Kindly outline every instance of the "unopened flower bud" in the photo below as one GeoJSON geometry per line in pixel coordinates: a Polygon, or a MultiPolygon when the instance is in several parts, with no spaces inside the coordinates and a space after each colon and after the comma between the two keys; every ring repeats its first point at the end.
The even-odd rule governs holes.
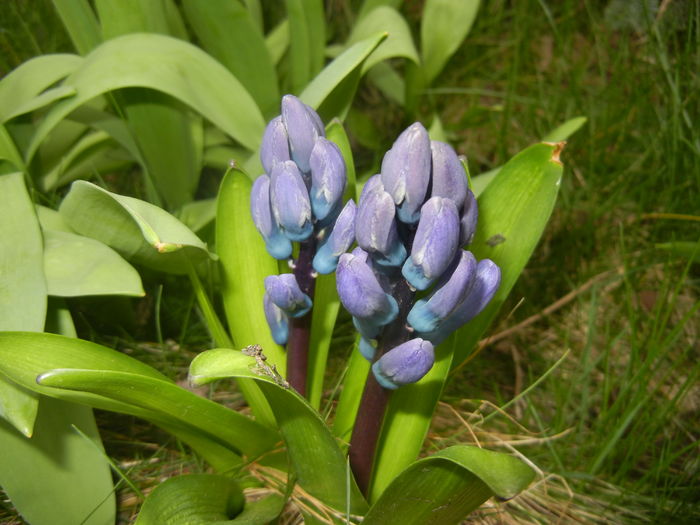
{"type": "Polygon", "coordinates": [[[371,362],[374,360],[376,353],[376,341],[364,337],[360,337],[358,345],[358,349],[363,357],[367,360],[371,362]]]}
{"type": "Polygon", "coordinates": [[[398,313],[398,306],[395,299],[383,291],[369,264],[361,258],[351,253],[341,255],[336,272],[336,281],[338,294],[342,303],[349,313],[360,320],[367,321],[375,325],[384,325],[394,320],[398,313]]]}
{"type": "Polygon", "coordinates": [[[457,250],[459,239],[459,218],[457,210],[453,201],[442,197],[432,197],[422,206],[420,219],[412,247],[411,255],[407,259],[402,269],[402,273],[408,282],[416,289],[425,290],[446,270],[452,261],[457,250]]]}
{"type": "Polygon", "coordinates": [[[263,167],[266,173],[270,174],[275,163],[291,160],[287,132],[280,115],[270,121],[265,130],[262,141],[260,155],[263,167]]]}
{"type": "Polygon", "coordinates": [[[416,122],[407,128],[397,139],[390,150],[386,153],[382,163],[381,172],[382,182],[386,191],[390,194],[398,209],[398,219],[408,224],[415,224],[419,219],[421,207],[425,199],[430,181],[431,165],[431,154],[430,141],[427,130],[421,124],[416,122]]]}
{"type": "Polygon", "coordinates": [[[321,137],[316,142],[310,157],[311,183],[310,195],[312,211],[317,220],[323,220],[341,203],[346,184],[346,169],[345,162],[338,146],[325,138],[321,137]]]}
{"type": "Polygon", "coordinates": [[[396,207],[390,195],[382,189],[375,179],[373,187],[363,192],[359,203],[355,225],[355,235],[358,245],[368,252],[372,254],[378,263],[389,266],[399,266],[406,258],[406,251],[398,236],[395,218],[396,207]]]}
{"type": "Polygon", "coordinates": [[[407,317],[408,322],[417,332],[431,332],[437,329],[444,320],[455,311],[460,304],[468,295],[475,281],[477,266],[476,260],[472,253],[463,250],[452,265],[451,272],[449,270],[436,286],[435,290],[425,299],[418,300],[410,311],[407,317]]]}
{"type": "Polygon", "coordinates": [[[251,213],[253,221],[257,229],[262,236],[265,242],[267,251],[275,258],[281,260],[290,257],[292,253],[292,245],[290,241],[281,231],[278,226],[271,210],[270,193],[270,178],[266,175],[261,175],[254,182],[251,192],[251,213]]]}
{"type": "Polygon", "coordinates": [[[340,256],[348,250],[354,241],[355,235],[355,218],[357,208],[353,200],[349,200],[336,220],[330,232],[318,249],[314,257],[312,265],[315,270],[321,274],[327,274],[335,271],[340,256]]]}
{"type": "Polygon", "coordinates": [[[460,219],[460,247],[471,243],[475,233],[478,219],[478,207],[476,199],[471,190],[467,190],[467,193],[460,219]]]}
{"type": "Polygon", "coordinates": [[[266,292],[272,302],[290,317],[296,318],[305,315],[312,308],[312,302],[309,296],[304,293],[300,288],[294,275],[290,273],[285,274],[266,276],[264,283],[266,292]]]}
{"type": "Polygon", "coordinates": [[[308,106],[292,95],[285,95],[282,100],[282,119],[288,135],[291,155],[292,159],[303,173],[308,173],[310,169],[309,161],[313,148],[318,137],[324,135],[319,116],[308,106]]]}
{"type": "Polygon", "coordinates": [[[401,386],[419,381],[432,368],[434,361],[434,349],[433,344],[426,340],[419,338],[414,338],[392,349],[377,360],[371,367],[378,383],[386,389],[396,389],[401,386]]]}
{"type": "Polygon", "coordinates": [[[285,345],[287,341],[289,332],[287,315],[278,307],[272,302],[268,294],[264,293],[263,302],[264,313],[274,341],[280,345],[285,345]]]}
{"type": "Polygon", "coordinates": [[[313,228],[309,195],[301,174],[295,163],[291,161],[286,161],[275,164],[271,172],[270,197],[272,211],[276,221],[287,238],[292,241],[304,241],[312,234],[313,228]]]}
{"type": "Polygon", "coordinates": [[[437,141],[431,141],[432,163],[432,187],[431,196],[437,196],[449,198],[454,202],[458,210],[462,208],[468,189],[466,174],[464,169],[457,155],[452,147],[445,143],[437,141]]]}

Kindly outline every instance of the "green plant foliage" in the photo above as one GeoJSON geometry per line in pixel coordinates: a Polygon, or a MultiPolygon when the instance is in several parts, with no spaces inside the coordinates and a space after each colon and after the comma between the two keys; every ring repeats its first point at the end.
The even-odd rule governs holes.
{"type": "Polygon", "coordinates": [[[350,487],[346,486],[347,467],[345,458],[330,431],[316,411],[292,389],[275,381],[276,377],[264,369],[251,369],[251,358],[237,351],[216,349],[201,353],[193,361],[190,368],[190,378],[196,384],[203,384],[215,380],[230,377],[245,377],[255,379],[268,400],[278,422],[298,482],[308,493],[336,509],[343,510],[348,502],[353,515],[366,510],[366,505],[354,482],[350,480],[350,487]]]}
{"type": "Polygon", "coordinates": [[[127,259],[161,271],[183,274],[187,273],[190,265],[204,261],[211,257],[204,243],[190,230],[174,217],[158,207],[141,200],[112,193],[86,181],[77,181],[61,204],[59,211],[73,230],[85,236],[100,240],[113,248],[127,259]]]}
{"type": "Polygon", "coordinates": [[[461,523],[465,517],[492,496],[502,499],[511,498],[527,487],[535,477],[532,469],[514,457],[480,448],[461,446],[452,446],[429,457],[417,461],[395,479],[371,508],[363,521],[366,525],[380,525],[386,523],[449,525],[461,523]]]}

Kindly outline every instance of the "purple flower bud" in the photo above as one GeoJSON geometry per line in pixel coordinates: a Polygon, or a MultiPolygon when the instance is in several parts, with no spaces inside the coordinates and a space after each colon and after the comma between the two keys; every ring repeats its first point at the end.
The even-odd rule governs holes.
{"type": "Polygon", "coordinates": [[[385,354],[371,366],[376,379],[381,386],[387,389],[396,389],[401,386],[419,381],[432,368],[434,361],[434,347],[430,342],[420,338],[415,338],[394,348],[385,354]]]}
{"type": "Polygon", "coordinates": [[[290,257],[292,253],[292,245],[290,241],[280,230],[272,214],[270,199],[270,178],[266,175],[261,175],[254,182],[251,192],[251,213],[254,224],[262,236],[266,244],[267,251],[276,259],[286,259],[290,257]]]}
{"type": "Polygon", "coordinates": [[[463,246],[471,243],[473,239],[477,224],[478,216],[478,207],[476,199],[471,190],[467,190],[467,193],[460,219],[460,238],[459,245],[463,246]]]}
{"type": "Polygon", "coordinates": [[[436,345],[443,341],[453,332],[479,314],[492,299],[499,287],[501,278],[500,268],[492,261],[488,259],[480,260],[477,266],[475,281],[466,297],[438,328],[432,332],[421,333],[422,336],[431,341],[436,345]]]}
{"type": "Polygon", "coordinates": [[[312,263],[313,268],[320,274],[327,274],[335,271],[340,256],[348,250],[354,241],[355,231],[355,218],[357,208],[353,200],[349,200],[346,204],[325,240],[317,250],[312,263]]]}
{"type": "Polygon", "coordinates": [[[395,299],[384,292],[367,262],[361,256],[357,256],[350,253],[341,255],[336,272],[336,280],[338,294],[341,301],[350,314],[361,320],[365,320],[377,326],[386,324],[394,320],[398,313],[398,306],[395,299]]]}
{"type": "Polygon", "coordinates": [[[346,184],[346,169],[344,160],[338,146],[325,138],[321,137],[316,141],[310,156],[311,182],[310,196],[312,210],[316,219],[322,220],[328,216],[341,201],[346,184]]]}
{"type": "Polygon", "coordinates": [[[437,196],[449,198],[454,202],[458,210],[462,208],[468,189],[466,174],[464,169],[457,155],[452,147],[446,143],[435,141],[431,141],[432,161],[432,189],[431,196],[437,196]]]}
{"type": "Polygon", "coordinates": [[[267,276],[264,282],[266,293],[274,304],[289,316],[295,318],[305,315],[312,308],[312,302],[309,296],[304,293],[300,288],[294,275],[290,273],[285,274],[267,276]]]}
{"type": "Polygon", "coordinates": [[[265,292],[263,299],[263,304],[265,316],[272,335],[273,339],[277,344],[282,345],[286,344],[289,332],[287,315],[278,307],[272,302],[268,294],[265,292]]]}
{"type": "Polygon", "coordinates": [[[266,173],[270,174],[275,163],[291,160],[287,132],[280,115],[270,121],[265,130],[262,141],[260,156],[263,167],[266,173]]]}
{"type": "Polygon", "coordinates": [[[381,172],[382,181],[385,189],[391,196],[398,208],[398,216],[401,221],[408,224],[415,224],[419,219],[419,211],[425,199],[430,181],[431,165],[431,154],[430,139],[426,130],[421,124],[416,122],[406,129],[397,139],[390,150],[386,153],[382,163],[381,172]]]}
{"type": "Polygon", "coordinates": [[[285,95],[282,99],[282,118],[288,135],[292,161],[296,163],[302,172],[308,173],[310,169],[309,160],[317,138],[324,135],[320,120],[313,110],[293,95],[285,95]]]}
{"type": "Polygon", "coordinates": [[[402,273],[408,282],[417,289],[424,290],[438,278],[446,270],[453,259],[458,247],[459,235],[459,218],[457,210],[453,201],[449,199],[440,197],[431,197],[423,206],[421,210],[421,216],[414,240],[410,257],[406,261],[402,269],[402,273]]]}
{"type": "Polygon", "coordinates": [[[270,197],[272,212],[277,223],[290,241],[302,241],[308,238],[313,232],[313,228],[309,195],[301,174],[296,164],[290,160],[275,164],[271,172],[270,197]]]}
{"type": "Polygon", "coordinates": [[[371,362],[373,361],[376,354],[376,341],[367,339],[362,336],[359,341],[358,348],[362,356],[366,359],[371,362]]]}
{"type": "Polygon", "coordinates": [[[359,202],[361,203],[365,196],[369,194],[374,191],[379,191],[377,190],[385,191],[382,183],[380,173],[372,176],[367,180],[363,186],[360,197],[359,202]]]}
{"type": "Polygon", "coordinates": [[[363,191],[358,208],[355,224],[355,235],[358,245],[372,254],[378,263],[389,266],[399,266],[406,258],[406,251],[398,236],[395,218],[395,206],[392,197],[380,188],[377,179],[372,178],[372,187],[363,191]]]}
{"type": "Polygon", "coordinates": [[[454,311],[470,292],[475,280],[477,268],[477,262],[472,253],[467,251],[462,251],[446,274],[440,280],[433,291],[427,299],[421,299],[417,301],[407,316],[408,323],[418,332],[431,332],[437,329],[444,320],[454,311]]]}

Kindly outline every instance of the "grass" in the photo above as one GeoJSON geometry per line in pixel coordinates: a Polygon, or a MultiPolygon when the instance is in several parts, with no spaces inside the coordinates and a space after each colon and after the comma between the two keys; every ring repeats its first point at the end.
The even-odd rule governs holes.
{"type": "MultiPolygon", "coordinates": [[[[470,36],[425,98],[420,112],[427,118],[436,109],[457,151],[468,155],[472,175],[494,168],[568,118],[585,114],[589,123],[570,140],[563,154],[566,170],[560,197],[547,233],[511,297],[480,356],[453,376],[426,444],[426,450],[467,442],[519,451],[542,473],[536,484],[510,503],[491,503],[469,519],[479,523],[691,523],[700,521],[700,467],[698,448],[700,400],[698,330],[700,324],[698,266],[655,247],[662,242],[699,240],[697,221],[666,218],[665,214],[697,215],[700,198],[700,128],[695,124],[700,112],[700,5],[690,0],[642,2],[576,0],[515,2],[485,1],[470,36]],[[532,317],[530,324],[505,332],[532,317]],[[513,400],[505,412],[495,409],[513,400]]],[[[189,291],[183,293],[176,282],[165,282],[159,315],[147,299],[140,304],[145,315],[121,322],[108,330],[117,344],[172,376],[182,378],[193,351],[209,344],[189,291]]],[[[144,492],[170,474],[204,468],[163,435],[132,418],[101,413],[99,418],[108,451],[128,478],[144,492]]],[[[60,50],[65,38],[56,28],[38,34],[33,16],[20,1],[3,12],[4,69],[40,51],[60,50]],[[25,20],[19,41],[7,39],[8,20],[25,20]]],[[[400,111],[367,84],[360,92],[357,121],[371,124],[370,135],[388,144],[406,123],[400,111]]],[[[104,333],[94,303],[74,303],[82,336],[90,339],[104,333]]],[[[123,524],[132,521],[139,498],[125,485],[119,488],[123,524]]],[[[0,523],[15,523],[16,518],[8,504],[0,501],[0,523]]],[[[369,170],[377,155],[367,149],[358,159],[369,170]]],[[[419,11],[407,7],[405,11],[415,24],[419,11]]],[[[235,394],[222,399],[234,405],[239,401],[235,394]]],[[[337,341],[337,348],[347,349],[347,341],[337,341]]],[[[155,298],[158,282],[148,293],[155,298]]]]}

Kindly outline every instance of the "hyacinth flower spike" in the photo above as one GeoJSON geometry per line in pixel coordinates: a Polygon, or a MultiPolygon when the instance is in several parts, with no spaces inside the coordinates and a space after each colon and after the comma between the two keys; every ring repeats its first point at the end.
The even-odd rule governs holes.
{"type": "Polygon", "coordinates": [[[452,271],[446,272],[446,277],[441,279],[431,294],[425,299],[418,300],[408,314],[407,320],[413,329],[421,333],[434,331],[450,316],[469,294],[475,281],[477,270],[477,261],[471,252],[461,251],[453,264],[452,271]]]}
{"type": "Polygon", "coordinates": [[[281,260],[289,258],[292,253],[292,246],[291,242],[282,232],[278,226],[272,212],[270,198],[270,178],[266,175],[262,175],[256,179],[252,187],[251,194],[251,213],[253,221],[257,229],[265,241],[267,251],[273,257],[281,260]]]}
{"type": "Polygon", "coordinates": [[[308,313],[312,306],[312,302],[309,296],[304,293],[300,288],[294,275],[289,274],[273,275],[266,277],[264,283],[266,292],[272,302],[279,308],[292,318],[300,317],[308,313]]]}
{"type": "Polygon", "coordinates": [[[275,219],[281,230],[290,241],[303,241],[309,238],[313,232],[311,206],[308,191],[297,165],[291,161],[286,161],[275,164],[271,172],[270,197],[272,211],[275,219]]]}
{"type": "Polygon", "coordinates": [[[412,247],[411,254],[404,264],[402,270],[402,274],[413,287],[419,290],[424,290],[439,278],[452,262],[458,247],[460,229],[458,212],[453,200],[441,197],[432,197],[421,207],[421,214],[412,247]]]}
{"type": "Polygon", "coordinates": [[[316,253],[312,264],[314,269],[320,274],[329,274],[336,270],[340,256],[348,250],[354,241],[355,237],[355,220],[357,208],[353,200],[349,200],[337,218],[334,225],[328,229],[330,229],[316,253]]]}
{"type": "Polygon", "coordinates": [[[285,95],[282,100],[281,109],[281,117],[288,134],[291,158],[303,173],[310,173],[310,159],[312,151],[318,138],[324,135],[323,127],[315,111],[292,95],[285,95]]]}
{"type": "Polygon", "coordinates": [[[390,350],[379,358],[372,366],[372,370],[377,381],[384,389],[394,390],[401,386],[419,381],[432,367],[434,363],[434,348],[432,342],[419,338],[414,338],[390,350]]]}

